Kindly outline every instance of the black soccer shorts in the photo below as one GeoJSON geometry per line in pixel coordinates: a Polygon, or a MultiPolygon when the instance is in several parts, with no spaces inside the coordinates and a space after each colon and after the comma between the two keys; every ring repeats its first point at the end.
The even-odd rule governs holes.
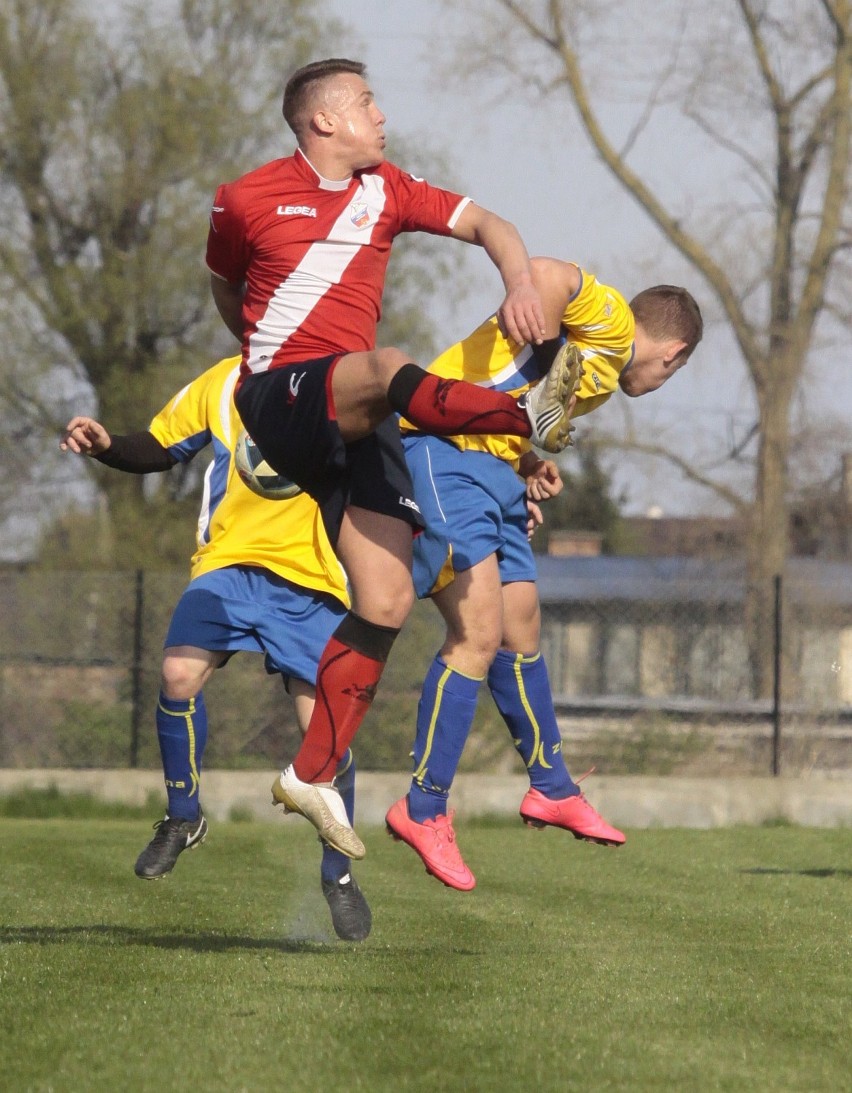
{"type": "Polygon", "coordinates": [[[302,362],[247,376],[236,390],[235,401],[243,423],[268,463],[279,473],[289,477],[318,502],[329,539],[336,544],[344,511],[349,504],[404,520],[417,532],[423,528],[402,446],[396,414],[389,415],[371,435],[350,444],[344,443],[334,414],[331,394],[331,373],[340,356],[333,356],[302,362]]]}

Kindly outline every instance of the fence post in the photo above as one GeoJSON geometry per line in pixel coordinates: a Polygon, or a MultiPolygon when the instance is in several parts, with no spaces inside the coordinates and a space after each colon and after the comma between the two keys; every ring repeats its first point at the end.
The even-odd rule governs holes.
{"type": "Polygon", "coordinates": [[[138,758],[140,733],[143,660],[143,619],[144,597],[144,571],[137,568],[135,576],[135,595],[133,629],[133,647],[131,671],[131,732],[129,766],[134,770],[138,765],[138,758]]]}
{"type": "Polygon", "coordinates": [[[774,628],[773,703],[772,715],[773,723],[772,765],[773,776],[779,776],[781,771],[781,688],[782,662],[782,578],[780,574],[776,574],[773,579],[774,587],[774,628]]]}

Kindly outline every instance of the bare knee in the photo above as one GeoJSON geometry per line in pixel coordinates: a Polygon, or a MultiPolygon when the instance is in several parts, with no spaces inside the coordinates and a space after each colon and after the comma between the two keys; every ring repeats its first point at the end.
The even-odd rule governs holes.
{"type": "Polygon", "coordinates": [[[375,429],[390,414],[392,407],[388,397],[388,391],[394,378],[411,357],[396,348],[384,348],[346,355],[332,373],[332,389],[338,425],[345,443],[351,443],[362,438],[375,429]]]}
{"type": "Polygon", "coordinates": [[[201,691],[210,673],[209,669],[192,660],[177,656],[165,656],[163,661],[161,675],[161,687],[163,695],[170,700],[179,701],[188,701],[201,691]]]}
{"type": "Polygon", "coordinates": [[[377,396],[381,392],[383,398],[387,398],[387,393],[393,379],[404,365],[413,363],[410,355],[394,347],[375,349],[367,354],[369,365],[369,377],[377,396]]]}
{"type": "Polygon", "coordinates": [[[441,656],[449,666],[464,674],[480,679],[485,676],[500,646],[500,633],[497,627],[470,626],[462,629],[448,627],[444,644],[441,650],[441,656]]]}
{"type": "Polygon", "coordinates": [[[361,617],[377,625],[398,629],[402,627],[411,610],[414,600],[414,586],[410,581],[379,585],[377,581],[371,587],[353,593],[353,611],[361,617]]]}
{"type": "Polygon", "coordinates": [[[391,381],[404,364],[411,363],[411,356],[393,346],[371,350],[357,357],[360,362],[357,373],[353,369],[351,375],[357,379],[363,391],[375,397],[384,396],[391,381]]]}
{"type": "Polygon", "coordinates": [[[411,355],[395,347],[386,347],[374,350],[368,353],[373,367],[381,376],[389,381],[404,364],[412,362],[411,355]]]}

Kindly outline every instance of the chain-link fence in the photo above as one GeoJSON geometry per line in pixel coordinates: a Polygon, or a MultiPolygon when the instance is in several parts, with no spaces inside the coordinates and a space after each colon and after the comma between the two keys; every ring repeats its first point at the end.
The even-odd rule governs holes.
{"type": "Polygon", "coordinates": [[[612,558],[539,560],[543,623],[542,647],[548,662],[556,707],[569,724],[574,758],[636,771],[715,773],[790,773],[811,770],[840,771],[852,765],[852,565],[792,559],[786,574],[761,583],[749,582],[742,562],[714,562],[692,558],[612,558]]]}
{"type": "MultiPolygon", "coordinates": [[[[543,645],[570,769],[577,774],[587,764],[607,773],[799,773],[806,770],[843,771],[852,764],[852,565],[791,564],[789,574],[754,593],[737,564],[719,565],[692,559],[539,559],[543,645]]],[[[154,722],[163,638],[186,579],[184,571],[77,572],[11,570],[0,575],[0,768],[160,766],[154,722]]],[[[207,768],[267,768],[284,764],[297,748],[298,734],[292,708],[279,679],[266,674],[261,656],[237,655],[205,688],[211,730],[205,760],[207,768]]],[[[443,637],[439,615],[429,603],[418,604],[395,647],[375,703],[357,739],[360,769],[407,770],[421,680],[443,637]]],[[[462,769],[506,772],[520,769],[510,741],[484,686],[462,769]]]]}

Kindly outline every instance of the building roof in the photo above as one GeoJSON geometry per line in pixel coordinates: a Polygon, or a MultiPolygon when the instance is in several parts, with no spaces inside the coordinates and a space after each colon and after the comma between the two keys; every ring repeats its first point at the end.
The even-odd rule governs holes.
{"type": "MultiPolygon", "coordinates": [[[[693,603],[704,602],[737,604],[743,601],[746,581],[745,563],[740,559],[716,560],[693,557],[580,556],[559,557],[536,555],[539,595],[542,603],[591,602],[615,601],[663,603],[693,603]]],[[[809,558],[789,559],[784,584],[784,597],[813,606],[852,608],[852,563],[827,561],[809,558]]]]}

